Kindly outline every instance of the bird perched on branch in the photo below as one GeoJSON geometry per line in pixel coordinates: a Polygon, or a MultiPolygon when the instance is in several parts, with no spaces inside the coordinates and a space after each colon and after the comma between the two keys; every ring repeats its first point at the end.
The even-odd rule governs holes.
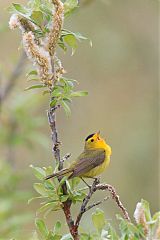
{"type": "Polygon", "coordinates": [[[111,147],[106,143],[104,139],[100,137],[100,133],[98,132],[99,133],[90,134],[85,140],[85,145],[84,150],[77,159],[70,166],[70,167],[63,169],[56,173],[51,174],[46,177],[45,180],[56,177],[59,177],[68,176],[68,180],[69,179],[76,177],[85,178],[93,178],[100,175],[108,166],[110,162],[110,158],[112,151],[111,152],[111,147]]]}

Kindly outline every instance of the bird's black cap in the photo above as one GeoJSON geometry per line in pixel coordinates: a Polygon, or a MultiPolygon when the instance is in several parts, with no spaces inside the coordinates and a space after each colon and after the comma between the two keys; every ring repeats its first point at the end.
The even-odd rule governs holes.
{"type": "Polygon", "coordinates": [[[84,140],[86,141],[91,138],[96,134],[94,133],[92,134],[91,134],[84,140]]]}

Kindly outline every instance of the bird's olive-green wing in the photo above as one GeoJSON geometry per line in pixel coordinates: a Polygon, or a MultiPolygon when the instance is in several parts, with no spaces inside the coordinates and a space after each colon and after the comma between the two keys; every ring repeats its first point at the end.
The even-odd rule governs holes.
{"type": "Polygon", "coordinates": [[[72,175],[69,177],[73,178],[72,177],[80,176],[86,173],[92,169],[102,164],[105,159],[105,153],[104,149],[96,149],[94,150],[85,150],[72,165],[73,171],[72,175]]]}

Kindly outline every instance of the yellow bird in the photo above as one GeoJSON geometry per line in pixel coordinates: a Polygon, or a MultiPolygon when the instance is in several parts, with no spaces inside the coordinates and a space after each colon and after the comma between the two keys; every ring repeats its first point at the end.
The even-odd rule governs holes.
{"type": "Polygon", "coordinates": [[[72,163],[69,168],[66,168],[56,173],[54,173],[50,175],[45,178],[46,180],[55,177],[61,177],[67,175],[69,179],[76,177],[84,178],[93,178],[101,174],[108,166],[110,162],[110,158],[111,154],[112,153],[111,148],[105,141],[105,140],[100,137],[100,133],[99,132],[97,133],[91,134],[85,139],[85,143],[84,150],[77,159],[77,160],[72,163]]]}

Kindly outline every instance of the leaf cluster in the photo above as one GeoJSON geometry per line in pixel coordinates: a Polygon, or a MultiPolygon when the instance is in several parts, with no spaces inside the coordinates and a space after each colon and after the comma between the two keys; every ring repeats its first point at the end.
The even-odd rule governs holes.
{"type": "MultiPolygon", "coordinates": [[[[48,90],[47,89],[46,85],[42,84],[36,84],[26,88],[25,90],[37,89],[42,88],[44,89],[45,88],[46,90],[43,90],[43,95],[48,94],[52,95],[51,96],[51,98],[50,107],[54,107],[57,105],[61,105],[64,109],[67,115],[70,115],[71,111],[69,106],[67,105],[73,101],[71,100],[75,97],[80,97],[89,95],[87,91],[75,91],[74,88],[76,83],[78,83],[76,80],[67,78],[65,77],[61,77],[61,78],[57,80],[52,90],[48,90]]],[[[33,70],[28,74],[29,82],[30,80],[34,81],[38,81],[40,79],[36,79],[35,76],[37,76],[37,72],[33,70]],[[34,77],[33,79],[31,78],[34,77]]]]}
{"type": "MultiPolygon", "coordinates": [[[[49,230],[45,224],[45,222],[41,219],[36,219],[36,223],[37,229],[40,234],[40,239],[47,240],[72,240],[72,238],[70,234],[63,235],[61,230],[62,225],[61,222],[57,221],[52,230],[49,230]]],[[[37,240],[39,239],[37,235],[37,240]]]]}
{"type": "MultiPolygon", "coordinates": [[[[24,90],[38,89],[42,89],[44,94],[51,94],[51,99],[50,106],[53,107],[57,105],[61,105],[64,109],[68,116],[70,114],[70,110],[69,103],[71,103],[73,97],[79,97],[88,95],[86,91],[75,91],[74,88],[77,81],[72,79],[63,77],[61,73],[61,77],[56,77],[53,88],[49,89],[44,83],[41,83],[38,74],[35,69],[29,72],[27,76],[29,81],[36,81],[37,83],[30,86],[24,90]]],[[[54,11],[52,11],[53,7],[52,1],[46,0],[45,1],[39,0],[33,0],[35,1],[30,1],[26,7],[20,4],[14,3],[12,5],[11,11],[16,13],[35,25],[37,27],[34,31],[34,35],[43,42],[44,38],[47,36],[50,31],[50,28],[53,23],[53,17],[54,11]]],[[[78,42],[88,39],[78,32],[73,32],[66,29],[62,29],[61,33],[59,38],[58,45],[65,53],[70,47],[73,55],[78,46],[78,42]]],[[[78,0],[65,0],[64,3],[64,16],[67,17],[78,7],[78,0]]],[[[55,68],[59,68],[61,64],[60,60],[55,58],[54,60],[55,64],[55,68]]]]}
{"type": "Polygon", "coordinates": [[[52,98],[50,105],[52,107],[54,107],[58,104],[60,104],[64,109],[67,115],[71,114],[70,113],[70,109],[68,105],[68,103],[71,103],[73,97],[77,97],[86,96],[88,93],[85,91],[75,91],[73,90],[74,86],[74,82],[75,84],[76,80],[66,78],[62,77],[64,78],[60,78],[58,82],[55,85],[51,94],[52,98]]]}
{"type": "Polygon", "coordinates": [[[72,203],[76,204],[78,202],[82,202],[85,196],[86,196],[83,190],[77,189],[78,183],[79,185],[80,180],[79,178],[75,178],[67,181],[67,177],[61,178],[63,179],[59,182],[57,178],[55,178],[45,181],[44,178],[48,175],[54,172],[52,167],[45,168],[35,167],[32,164],[31,167],[37,179],[41,180],[42,181],[38,183],[34,183],[34,188],[39,195],[39,196],[36,197],[29,200],[29,204],[32,200],[39,199],[43,200],[42,201],[41,207],[37,210],[37,214],[43,213],[45,218],[50,212],[61,210],[63,206],[63,202],[67,201],[68,199],[72,201],[72,203]],[[67,194],[65,195],[64,195],[62,190],[62,186],[66,181],[67,190],[67,194]]]}
{"type": "MultiPolygon", "coordinates": [[[[54,10],[53,8],[54,8],[52,1],[48,0],[30,0],[32,1],[28,1],[27,6],[23,6],[22,4],[14,3],[12,5],[9,9],[11,12],[17,13],[22,16],[24,17],[36,25],[40,31],[40,32],[36,34],[40,34],[40,37],[45,35],[49,30],[49,27],[52,21],[53,14],[54,10]]],[[[64,1],[64,13],[65,17],[68,16],[70,16],[74,10],[78,7],[78,1],[76,0],[68,0],[64,1]]]]}
{"type": "MultiPolygon", "coordinates": [[[[50,0],[49,2],[48,0],[43,1],[39,0],[35,0],[33,1],[29,1],[27,6],[26,7],[21,4],[13,3],[11,8],[10,6],[10,11],[14,13],[17,13],[31,22],[36,26],[36,30],[34,32],[35,36],[38,38],[42,39],[49,33],[51,24],[52,24],[53,13],[52,8],[53,10],[53,5],[50,0]]],[[[88,39],[78,32],[73,32],[69,30],[65,29],[62,29],[60,38],[58,44],[60,48],[64,50],[64,52],[66,52],[68,47],[72,48],[72,53],[73,55],[75,51],[78,46],[78,41],[86,40],[88,39]]],[[[73,11],[78,7],[78,1],[76,0],[66,0],[64,3],[64,16],[70,16],[73,11]]],[[[91,45],[91,40],[90,43],[91,45]]]]}

